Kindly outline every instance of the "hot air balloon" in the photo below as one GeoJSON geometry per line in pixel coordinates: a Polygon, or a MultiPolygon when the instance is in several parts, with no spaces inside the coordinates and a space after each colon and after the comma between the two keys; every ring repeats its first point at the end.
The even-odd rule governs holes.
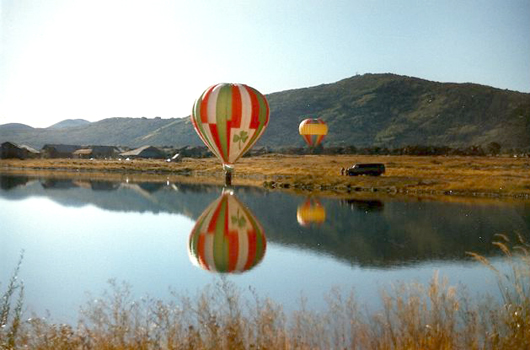
{"type": "Polygon", "coordinates": [[[266,238],[262,227],[254,216],[235,196],[233,192],[225,190],[219,198],[210,204],[197,221],[190,235],[188,245],[188,254],[192,263],[208,271],[226,273],[241,273],[249,270],[256,266],[263,259],[266,249],[266,238]]]}
{"type": "Polygon", "coordinates": [[[321,144],[321,143],[328,132],[328,128],[326,123],[320,119],[315,119],[309,118],[302,121],[299,125],[299,133],[303,138],[310,148],[314,148],[321,144]]]}
{"type": "Polygon", "coordinates": [[[326,217],[326,213],[325,209],[319,201],[315,198],[308,198],[303,204],[298,207],[297,212],[297,220],[300,225],[306,227],[312,224],[321,224],[325,221],[326,217]]]}
{"type": "Polygon", "coordinates": [[[266,99],[258,90],[243,84],[237,84],[221,83],[210,87],[204,91],[200,97],[195,101],[192,112],[191,119],[194,127],[199,136],[208,148],[222,161],[226,176],[227,184],[230,185],[233,164],[255,144],[266,128],[269,122],[269,107],[266,99]]]}

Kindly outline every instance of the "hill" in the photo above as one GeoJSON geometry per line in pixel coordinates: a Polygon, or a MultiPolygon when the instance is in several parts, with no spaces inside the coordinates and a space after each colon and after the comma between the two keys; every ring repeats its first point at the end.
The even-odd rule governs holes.
{"type": "Polygon", "coordinates": [[[163,119],[159,118],[152,119],[142,118],[110,118],[84,125],[57,129],[53,128],[24,130],[14,132],[0,124],[0,142],[11,141],[21,144],[27,144],[38,149],[47,144],[70,144],[93,145],[110,145],[135,147],[149,144],[158,146],[171,145],[183,146],[188,145],[198,145],[202,143],[195,133],[188,118],[163,119]]]}
{"type": "MultiPolygon", "coordinates": [[[[389,74],[366,74],[348,78],[334,83],[267,94],[271,112],[271,122],[257,145],[266,146],[303,146],[303,141],[298,135],[298,125],[301,120],[310,117],[320,117],[328,123],[330,132],[325,141],[326,146],[342,146],[353,145],[357,147],[381,146],[390,148],[416,144],[458,147],[465,147],[496,142],[507,148],[530,148],[530,94],[505,90],[474,84],[439,83],[416,78],[389,74]]],[[[170,146],[201,145],[202,143],[192,128],[190,117],[169,119],[125,118],[111,118],[88,124],[62,129],[26,129],[20,130],[6,129],[6,125],[0,126],[0,142],[9,141],[27,144],[38,148],[47,143],[63,143],[135,146],[147,145],[170,146]]]]}
{"type": "Polygon", "coordinates": [[[48,129],[62,129],[80,126],[84,126],[85,125],[90,124],[90,122],[86,120],[82,119],[67,119],[52,125],[47,128],[48,129]]]}
{"type": "Polygon", "coordinates": [[[267,96],[271,107],[271,123],[263,138],[267,144],[283,143],[288,142],[292,145],[302,145],[300,138],[287,137],[281,130],[296,130],[299,122],[308,117],[320,117],[328,123],[330,132],[325,140],[327,145],[379,146],[395,147],[418,144],[457,146],[483,145],[492,142],[497,142],[506,147],[530,147],[530,94],[497,89],[490,87],[472,84],[437,83],[420,79],[390,74],[366,74],[345,79],[335,83],[276,93],[267,96]]]}
{"type": "Polygon", "coordinates": [[[13,133],[26,131],[33,130],[33,127],[30,126],[25,124],[17,123],[8,123],[10,124],[6,124],[0,125],[1,130],[2,130],[6,132],[13,132],[13,133]]]}

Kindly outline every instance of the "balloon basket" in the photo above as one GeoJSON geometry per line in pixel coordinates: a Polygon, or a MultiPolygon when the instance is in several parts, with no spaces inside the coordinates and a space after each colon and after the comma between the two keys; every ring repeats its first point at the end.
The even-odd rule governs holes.
{"type": "Polygon", "coordinates": [[[223,168],[225,171],[225,187],[229,187],[232,186],[232,179],[233,171],[233,167],[229,165],[223,164],[223,168]]]}
{"type": "Polygon", "coordinates": [[[232,184],[232,172],[226,171],[225,174],[225,186],[231,186],[232,184]]]}

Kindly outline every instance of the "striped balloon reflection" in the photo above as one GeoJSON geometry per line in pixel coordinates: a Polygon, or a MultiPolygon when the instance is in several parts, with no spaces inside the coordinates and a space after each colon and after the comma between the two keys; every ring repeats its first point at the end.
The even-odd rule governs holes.
{"type": "Polygon", "coordinates": [[[207,207],[197,221],[190,235],[188,245],[188,254],[192,263],[208,271],[224,273],[240,273],[250,270],[262,261],[266,251],[266,238],[262,227],[250,210],[238,200],[232,191],[224,190],[221,196],[207,207]]]}

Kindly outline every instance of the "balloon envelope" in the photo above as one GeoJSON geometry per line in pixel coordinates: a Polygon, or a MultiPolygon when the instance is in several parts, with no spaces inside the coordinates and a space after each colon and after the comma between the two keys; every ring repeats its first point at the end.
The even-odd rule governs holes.
{"type": "Polygon", "coordinates": [[[269,122],[269,107],[266,99],[258,90],[243,84],[237,84],[221,83],[210,87],[195,101],[192,112],[191,119],[194,127],[199,136],[205,144],[225,165],[230,166],[234,163],[255,144],[266,128],[269,122]]]}
{"type": "Polygon", "coordinates": [[[308,198],[303,204],[298,207],[297,212],[297,219],[298,223],[302,226],[308,226],[312,224],[321,224],[325,221],[326,217],[326,213],[325,209],[319,201],[315,199],[308,198]]]}
{"type": "Polygon", "coordinates": [[[309,118],[302,121],[299,125],[299,132],[307,144],[311,147],[316,147],[321,143],[328,132],[328,128],[326,123],[320,119],[313,119],[309,118]]]}
{"type": "Polygon", "coordinates": [[[262,227],[252,213],[229,191],[224,191],[222,195],[208,206],[197,221],[190,235],[188,245],[188,254],[191,261],[202,268],[209,271],[231,273],[240,273],[253,268],[263,259],[266,249],[266,238],[262,227]]]}

